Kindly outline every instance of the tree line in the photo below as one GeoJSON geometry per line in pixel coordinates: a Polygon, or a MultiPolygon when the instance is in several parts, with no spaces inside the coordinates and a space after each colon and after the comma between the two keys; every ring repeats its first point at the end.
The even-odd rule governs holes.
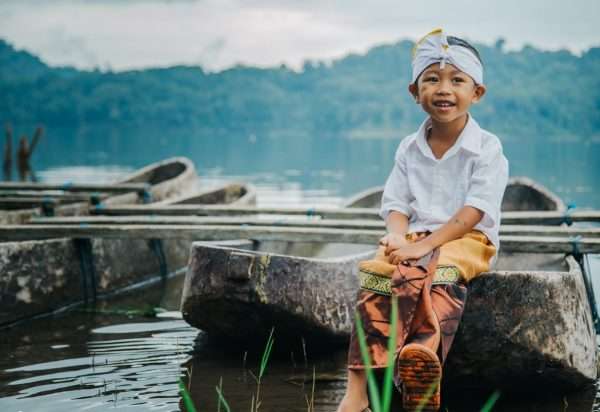
{"type": "MultiPolygon", "coordinates": [[[[308,60],[298,72],[284,66],[264,69],[240,66],[217,72],[208,72],[199,67],[178,66],[164,69],[152,69],[121,72],[83,71],[68,67],[48,67],[37,57],[23,51],[19,51],[0,39],[0,120],[17,124],[43,124],[47,127],[91,127],[98,125],[121,127],[157,127],[257,133],[268,131],[283,138],[290,131],[322,135],[345,134],[354,137],[396,137],[415,129],[423,118],[423,113],[408,95],[411,42],[405,40],[372,48],[365,54],[351,54],[330,63],[308,60]]],[[[539,142],[549,138],[583,140],[600,137],[600,80],[596,74],[600,69],[600,48],[591,48],[578,57],[565,50],[546,51],[527,46],[518,51],[506,51],[500,39],[495,45],[477,45],[483,59],[488,93],[481,104],[474,107],[473,112],[481,125],[506,139],[524,138],[539,142]]]]}

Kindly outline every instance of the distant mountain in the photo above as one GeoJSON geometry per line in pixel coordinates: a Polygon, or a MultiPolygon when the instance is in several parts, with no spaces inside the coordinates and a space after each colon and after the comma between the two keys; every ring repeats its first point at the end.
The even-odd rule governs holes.
{"type": "MultiPolygon", "coordinates": [[[[156,127],[263,133],[284,137],[292,131],[323,135],[343,133],[353,137],[397,137],[414,129],[425,116],[408,95],[411,41],[375,47],[363,55],[352,54],[328,64],[308,61],[299,73],[284,67],[262,69],[240,66],[215,73],[207,73],[199,67],[179,67],[122,72],[79,71],[72,68],[51,68],[29,53],[18,51],[0,39],[0,121],[21,124],[43,123],[48,127],[85,127],[97,125],[112,125],[116,127],[156,127]]],[[[489,94],[472,110],[481,125],[507,139],[525,138],[532,141],[542,141],[549,138],[584,139],[600,136],[600,48],[592,48],[579,57],[565,51],[550,52],[527,47],[517,52],[505,52],[500,41],[493,46],[478,45],[485,65],[485,76],[489,94]]]]}

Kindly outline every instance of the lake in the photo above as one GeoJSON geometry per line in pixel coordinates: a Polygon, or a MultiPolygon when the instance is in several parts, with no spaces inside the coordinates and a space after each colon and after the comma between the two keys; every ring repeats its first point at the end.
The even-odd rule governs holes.
{"type": "MultiPolygon", "coordinates": [[[[1,333],[0,386],[0,410],[9,412],[24,411],[119,410],[136,411],[158,410],[173,411],[183,408],[178,389],[179,381],[188,386],[196,407],[202,411],[218,411],[215,386],[220,385],[233,411],[249,410],[255,384],[251,373],[256,373],[259,354],[228,350],[211,342],[203,333],[182,321],[178,312],[182,276],[175,276],[165,283],[99,303],[95,308],[85,308],[26,323],[1,333]],[[145,316],[142,312],[154,307],[166,309],[157,318],[145,316]]],[[[40,179],[54,182],[109,181],[145,164],[172,156],[187,156],[195,162],[204,187],[213,187],[229,180],[247,180],[258,186],[258,205],[281,205],[326,206],[339,205],[346,196],[371,186],[383,184],[391,166],[398,139],[353,139],[343,136],[276,135],[255,133],[225,134],[187,133],[177,130],[140,133],[104,129],[49,131],[36,152],[33,165],[40,179]]],[[[526,138],[505,140],[504,145],[513,176],[528,176],[542,183],[578,208],[600,208],[600,191],[596,190],[600,179],[600,143],[554,142],[534,146],[526,138]]],[[[325,358],[279,355],[269,363],[264,383],[261,412],[307,411],[306,397],[311,397],[313,367],[316,375],[314,397],[316,411],[332,411],[343,394],[344,349],[340,349],[325,358]]],[[[497,411],[564,411],[589,411],[600,407],[594,390],[575,394],[550,393],[542,398],[520,399],[501,394],[497,411]]],[[[452,411],[479,410],[491,393],[471,393],[449,395],[445,405],[452,411]]],[[[594,257],[591,261],[594,278],[600,276],[600,260],[594,257]]]]}

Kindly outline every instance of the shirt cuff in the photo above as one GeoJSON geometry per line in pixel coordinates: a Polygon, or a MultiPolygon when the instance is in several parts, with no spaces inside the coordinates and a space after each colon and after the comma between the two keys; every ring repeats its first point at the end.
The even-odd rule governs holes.
{"type": "Polygon", "coordinates": [[[482,199],[475,197],[468,197],[465,202],[465,206],[470,206],[478,209],[484,213],[484,216],[480,224],[487,227],[492,227],[498,223],[496,214],[497,214],[496,208],[492,207],[490,203],[482,199]]]}
{"type": "Polygon", "coordinates": [[[407,216],[408,217],[410,217],[410,208],[406,205],[399,203],[392,203],[394,204],[389,204],[384,207],[381,208],[379,214],[381,218],[386,222],[387,218],[392,211],[396,211],[401,213],[407,216]]]}

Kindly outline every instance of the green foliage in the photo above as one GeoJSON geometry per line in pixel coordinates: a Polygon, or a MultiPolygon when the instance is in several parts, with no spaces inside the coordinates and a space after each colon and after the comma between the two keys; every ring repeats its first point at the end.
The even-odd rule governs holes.
{"type": "Polygon", "coordinates": [[[261,380],[266,370],[266,367],[268,363],[272,349],[274,341],[273,337],[274,329],[275,328],[272,328],[269,336],[262,356],[261,361],[259,372],[258,379],[261,380]]]}
{"type": "Polygon", "coordinates": [[[393,296],[391,300],[392,304],[391,310],[390,331],[390,335],[388,341],[388,354],[387,363],[384,375],[383,390],[381,394],[373,370],[372,363],[367,346],[366,338],[359,312],[355,311],[355,325],[357,333],[361,355],[364,364],[371,406],[372,412],[389,412],[391,407],[393,384],[394,359],[397,345],[396,339],[398,322],[398,308],[397,297],[393,296]]]}
{"type": "Polygon", "coordinates": [[[188,390],[185,386],[181,378],[178,381],[179,390],[180,394],[182,397],[185,408],[187,412],[195,412],[197,411],[195,407],[192,399],[190,394],[188,390]]]}
{"type": "Polygon", "coordinates": [[[495,404],[498,400],[499,399],[501,394],[499,390],[495,390],[483,406],[481,410],[481,412],[490,412],[492,411],[495,404]]]}
{"type": "MultiPolygon", "coordinates": [[[[306,62],[300,72],[294,72],[285,67],[262,69],[240,66],[214,73],[205,72],[199,67],[178,67],[122,72],[79,71],[72,68],[50,68],[28,53],[19,51],[0,39],[0,105],[1,121],[10,121],[14,124],[42,123],[49,127],[69,126],[74,128],[109,124],[116,127],[175,127],[193,130],[200,128],[217,132],[270,132],[277,137],[279,131],[324,135],[341,133],[357,136],[398,137],[415,129],[425,116],[408,95],[411,41],[375,47],[363,55],[351,54],[328,65],[320,62],[306,62]]],[[[488,92],[483,102],[472,110],[482,126],[507,139],[523,136],[544,140],[551,136],[584,139],[600,133],[600,79],[596,74],[600,69],[600,48],[592,48],[578,57],[564,50],[548,52],[526,46],[522,50],[506,52],[500,39],[494,46],[478,45],[485,65],[485,76],[488,92]]]]}
{"type": "Polygon", "coordinates": [[[230,408],[226,400],[223,395],[220,387],[216,386],[215,388],[217,393],[218,399],[218,409],[220,412],[220,406],[223,405],[225,409],[226,412],[231,412],[230,408]]]}

